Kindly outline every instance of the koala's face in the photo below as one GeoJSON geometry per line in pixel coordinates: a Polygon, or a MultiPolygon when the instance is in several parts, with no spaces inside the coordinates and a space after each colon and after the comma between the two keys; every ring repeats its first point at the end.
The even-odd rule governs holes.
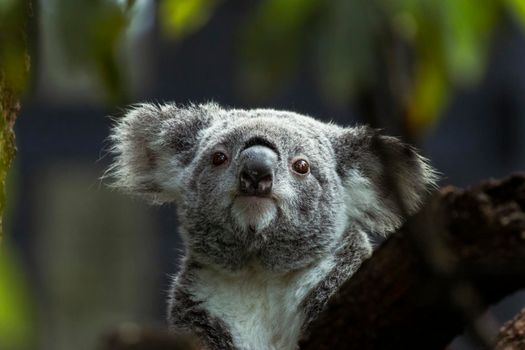
{"type": "Polygon", "coordinates": [[[353,229],[381,232],[392,230],[401,222],[400,211],[384,181],[382,152],[390,156],[390,171],[398,172],[395,177],[407,210],[414,210],[428,186],[434,184],[433,172],[414,151],[393,138],[384,138],[365,128],[345,129],[293,113],[270,110],[224,110],[212,104],[178,109],[174,104],[160,107],[144,105],[132,111],[115,127],[113,136],[116,161],[111,170],[117,180],[116,184],[132,192],[143,194],[156,202],[176,201],[182,233],[191,256],[201,262],[236,270],[253,261],[272,271],[287,271],[305,266],[336,247],[342,234],[353,229]]]}
{"type": "Polygon", "coordinates": [[[309,125],[305,125],[291,115],[270,111],[232,112],[206,130],[201,137],[199,148],[185,174],[181,191],[183,199],[177,203],[180,216],[191,252],[205,258],[213,258],[215,263],[225,263],[232,267],[243,266],[247,260],[254,259],[273,269],[289,269],[304,265],[330,248],[347,225],[342,196],[338,196],[343,187],[337,175],[332,147],[328,139],[309,125]]]}

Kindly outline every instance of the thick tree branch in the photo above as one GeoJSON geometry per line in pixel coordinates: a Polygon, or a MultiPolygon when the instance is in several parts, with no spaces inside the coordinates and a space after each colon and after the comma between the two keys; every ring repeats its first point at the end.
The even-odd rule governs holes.
{"type": "Polygon", "coordinates": [[[461,190],[448,187],[439,192],[420,213],[409,220],[403,228],[387,240],[350,280],[345,283],[336,297],[331,300],[323,314],[311,327],[310,337],[302,343],[301,349],[346,349],[350,346],[361,349],[399,349],[410,348],[443,349],[455,335],[461,333],[470,321],[463,311],[461,306],[468,304],[484,307],[525,286],[525,176],[517,175],[502,181],[490,181],[468,190],[461,190]],[[428,239],[439,238],[431,251],[422,251],[421,246],[411,238],[413,234],[422,234],[428,239]]]}

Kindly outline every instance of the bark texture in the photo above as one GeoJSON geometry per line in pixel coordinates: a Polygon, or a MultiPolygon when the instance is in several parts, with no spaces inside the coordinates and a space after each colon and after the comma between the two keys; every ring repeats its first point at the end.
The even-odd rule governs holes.
{"type": "Polygon", "coordinates": [[[3,236],[3,217],[6,204],[6,194],[5,183],[7,174],[16,153],[15,140],[13,127],[20,108],[19,99],[25,88],[29,70],[29,58],[28,54],[26,32],[28,19],[31,13],[31,0],[8,2],[0,12],[0,244],[3,236]]]}
{"type": "Polygon", "coordinates": [[[10,89],[5,82],[0,71],[0,243],[3,236],[3,214],[5,209],[6,199],[6,192],[5,183],[7,174],[16,151],[13,126],[20,107],[17,94],[10,89]]]}
{"type": "Polygon", "coordinates": [[[495,349],[498,350],[521,350],[525,349],[525,309],[523,309],[514,319],[506,323],[502,328],[498,336],[495,349]]]}
{"type": "Polygon", "coordinates": [[[463,190],[447,187],[440,191],[419,214],[411,218],[401,230],[390,237],[342,288],[339,294],[330,301],[322,316],[312,325],[309,338],[301,344],[301,349],[346,349],[350,346],[361,349],[400,349],[411,348],[442,349],[474,319],[488,305],[525,286],[525,175],[516,175],[501,181],[489,181],[467,190],[463,190]]]}

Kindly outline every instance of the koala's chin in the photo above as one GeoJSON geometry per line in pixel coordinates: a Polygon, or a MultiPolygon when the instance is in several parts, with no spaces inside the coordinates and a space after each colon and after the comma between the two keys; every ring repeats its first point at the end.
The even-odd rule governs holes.
{"type": "Polygon", "coordinates": [[[271,197],[247,196],[238,196],[234,199],[231,211],[234,223],[244,232],[255,233],[262,231],[270,225],[277,217],[278,213],[276,201],[271,197]]]}

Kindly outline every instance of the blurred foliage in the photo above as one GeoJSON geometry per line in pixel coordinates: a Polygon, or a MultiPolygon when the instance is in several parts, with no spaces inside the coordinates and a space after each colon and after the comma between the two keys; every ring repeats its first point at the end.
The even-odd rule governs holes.
{"type": "Polygon", "coordinates": [[[300,66],[307,42],[304,37],[309,33],[310,23],[315,19],[315,15],[323,1],[317,0],[268,0],[261,2],[255,17],[248,19],[245,25],[246,30],[241,33],[241,39],[244,45],[241,55],[241,86],[249,88],[244,93],[253,93],[256,97],[275,91],[275,87],[291,76],[295,69],[300,66]]]}
{"type": "Polygon", "coordinates": [[[506,0],[507,3],[510,8],[512,13],[516,16],[516,18],[522,25],[525,29],[525,1],[521,0],[506,0]]]}
{"type": "Polygon", "coordinates": [[[409,122],[414,129],[423,129],[434,121],[454,87],[462,88],[471,86],[480,80],[486,67],[490,42],[493,33],[503,13],[500,1],[488,0],[473,1],[465,0],[421,1],[399,0],[388,2],[389,18],[394,19],[391,26],[413,47],[414,63],[412,75],[412,84],[407,104],[409,122]],[[408,36],[403,22],[395,22],[400,17],[408,18],[413,28],[408,36]]]}
{"type": "Polygon", "coordinates": [[[0,249],[0,349],[18,350],[34,348],[35,337],[32,318],[30,300],[27,294],[27,287],[24,281],[22,272],[18,269],[12,254],[8,253],[6,247],[2,246],[0,249]]]}
{"type": "MultiPolygon", "coordinates": [[[[501,21],[506,15],[525,25],[525,1],[521,0],[318,0],[260,0],[247,18],[239,34],[241,38],[240,82],[244,93],[250,97],[260,99],[272,93],[295,77],[297,72],[307,64],[315,71],[321,92],[333,104],[347,105],[364,91],[372,89],[389,74],[394,75],[387,79],[396,98],[401,100],[405,116],[414,129],[423,129],[432,124],[447,101],[453,89],[469,87],[479,81],[485,70],[491,38],[501,21]],[[395,40],[402,42],[408,54],[407,62],[395,63],[385,69],[378,69],[378,65],[389,66],[388,61],[399,61],[399,48],[393,48],[395,40]]],[[[57,64],[61,71],[81,71],[99,80],[102,90],[106,92],[111,102],[122,103],[128,95],[124,60],[119,60],[119,53],[132,10],[138,0],[40,0],[40,12],[48,12],[51,27],[57,39],[51,48],[63,52],[55,57],[65,60],[57,64]]],[[[179,39],[193,33],[204,25],[223,1],[215,0],[162,0],[157,4],[160,26],[165,34],[179,39]]],[[[19,59],[22,51],[15,36],[6,35],[11,30],[3,30],[0,52],[3,62],[9,66],[8,75],[19,86],[23,85],[24,60],[19,59]]],[[[2,0],[0,4],[1,24],[10,27],[20,21],[20,12],[13,11],[23,0],[2,0]]]]}
{"type": "Polygon", "coordinates": [[[264,0],[247,22],[243,50],[244,64],[242,76],[246,78],[252,96],[264,96],[275,91],[275,87],[286,83],[306,61],[314,65],[322,91],[333,103],[348,104],[356,94],[377,85],[378,77],[377,63],[396,59],[397,53],[391,49],[393,40],[401,41],[409,54],[408,69],[394,71],[390,81],[393,86],[389,88],[402,99],[408,124],[412,129],[423,130],[433,123],[454,88],[467,88],[480,80],[486,67],[490,42],[502,19],[510,13],[525,24],[525,1],[521,0],[374,0],[337,0],[326,2],[312,0],[292,1],[264,0]],[[404,81],[408,81],[407,86],[395,86],[404,81]],[[407,89],[403,94],[395,90],[407,89]]]}
{"type": "Polygon", "coordinates": [[[41,0],[41,11],[46,13],[53,39],[59,40],[50,44],[52,50],[58,50],[60,54],[52,57],[64,60],[58,64],[64,72],[79,72],[96,78],[109,101],[116,104],[125,102],[128,96],[127,85],[125,74],[125,64],[118,57],[124,37],[124,32],[130,22],[131,10],[135,4],[134,0],[119,1],[115,0],[41,0]]]}
{"type": "Polygon", "coordinates": [[[159,14],[160,20],[164,33],[174,38],[180,38],[193,32],[205,24],[212,14],[214,9],[218,4],[219,0],[165,0],[159,3],[159,14]]]}
{"type": "MultiPolygon", "coordinates": [[[[277,87],[286,85],[305,64],[312,65],[322,92],[332,103],[346,105],[363,91],[375,87],[384,72],[377,67],[386,61],[398,59],[390,44],[394,40],[401,40],[409,53],[409,69],[397,69],[391,83],[406,109],[405,115],[414,129],[423,129],[432,123],[447,100],[452,89],[472,86],[481,78],[486,67],[488,49],[495,30],[506,13],[525,26],[525,1],[521,0],[319,0],[261,0],[255,4],[255,9],[248,16],[240,33],[242,45],[239,76],[243,92],[254,98],[261,98],[275,92],[277,87]]],[[[101,88],[113,103],[123,103],[128,95],[125,67],[126,63],[118,57],[136,0],[40,0],[40,12],[49,13],[49,22],[56,39],[51,49],[60,51],[58,66],[63,71],[80,71],[99,80],[101,88]]],[[[6,79],[19,89],[25,85],[24,49],[19,40],[20,31],[12,30],[23,20],[25,0],[1,0],[0,5],[1,34],[0,55],[6,79]]],[[[175,38],[181,38],[201,28],[224,0],[164,0],[158,2],[158,13],[161,27],[166,34],[175,38]]]]}
{"type": "Polygon", "coordinates": [[[30,10],[28,1],[19,0],[11,0],[9,1],[0,1],[0,243],[3,235],[3,224],[2,219],[6,204],[5,183],[7,173],[16,151],[14,140],[13,126],[19,106],[18,99],[26,84],[29,62],[26,49],[26,40],[25,36],[26,20],[30,10]]]}
{"type": "Polygon", "coordinates": [[[29,12],[29,3],[25,0],[2,0],[0,3],[0,76],[2,80],[2,86],[7,87],[14,93],[18,94],[22,92],[26,85],[27,73],[27,66],[26,45],[25,30],[26,22],[29,12]]]}

